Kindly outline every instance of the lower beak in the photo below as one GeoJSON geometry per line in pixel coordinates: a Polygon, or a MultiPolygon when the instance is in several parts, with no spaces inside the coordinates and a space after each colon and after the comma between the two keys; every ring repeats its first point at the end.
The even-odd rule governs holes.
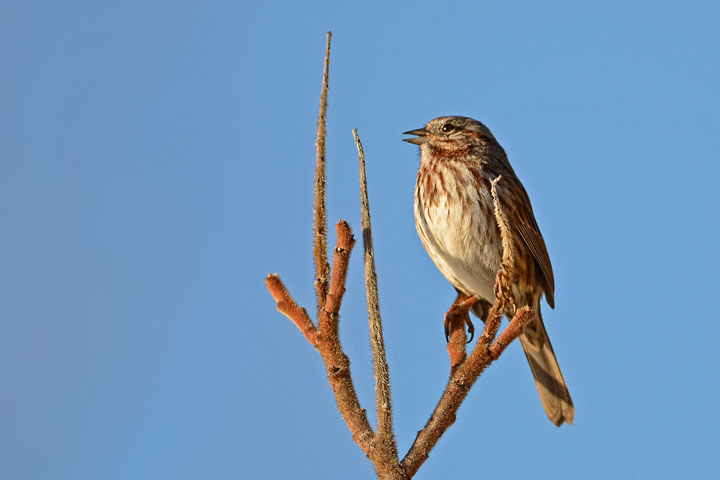
{"type": "Polygon", "coordinates": [[[426,143],[429,139],[428,134],[429,132],[424,128],[404,132],[404,134],[411,135],[416,135],[418,138],[410,138],[404,139],[402,140],[413,144],[420,145],[426,143]]]}

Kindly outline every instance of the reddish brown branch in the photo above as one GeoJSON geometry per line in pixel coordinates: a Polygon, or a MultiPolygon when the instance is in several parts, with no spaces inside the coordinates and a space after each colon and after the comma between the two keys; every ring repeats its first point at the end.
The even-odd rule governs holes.
{"type": "Polygon", "coordinates": [[[314,244],[315,282],[318,313],[322,310],[326,300],[330,271],[328,260],[327,245],[326,193],[326,126],[327,94],[328,90],[331,32],[327,32],[326,46],[323,77],[317,128],[316,151],[315,189],[314,204],[314,244]]]}
{"type": "Polygon", "coordinates": [[[523,327],[532,320],[534,314],[529,308],[523,307],[516,314],[510,324],[500,336],[497,342],[490,346],[485,335],[479,339],[469,358],[461,365],[453,373],[439,402],[426,425],[418,434],[412,446],[400,464],[403,469],[409,477],[413,477],[422,464],[427,460],[430,452],[444,432],[455,422],[457,410],[469,392],[470,388],[489,365],[500,356],[505,347],[521,333],[523,327]]]}
{"type": "Polygon", "coordinates": [[[329,382],[334,394],[338,408],[351,433],[354,440],[366,455],[370,455],[374,434],[367,418],[366,411],[361,408],[351,377],[350,362],[336,339],[328,339],[322,338],[318,345],[318,349],[325,363],[329,382]]]}
{"type": "Polygon", "coordinates": [[[327,99],[331,32],[328,32],[317,130],[314,208],[314,233],[313,250],[317,304],[318,328],[314,326],[305,309],[299,307],[276,275],[269,276],[265,283],[278,304],[278,309],[292,320],[321,354],[339,410],[350,430],[354,440],[373,463],[379,478],[407,480],[408,478],[399,466],[392,427],[390,412],[389,379],[383,344],[377,296],[377,281],[374,269],[366,185],[364,179],[364,160],[360,143],[356,136],[361,157],[363,190],[363,237],[365,241],[366,267],[372,265],[367,279],[373,282],[373,287],[368,282],[369,302],[371,330],[374,352],[377,345],[381,346],[381,354],[376,356],[376,379],[379,365],[384,374],[378,384],[383,400],[378,402],[379,428],[383,435],[375,435],[368,421],[366,413],[361,407],[351,377],[349,360],[342,349],[339,336],[339,313],[344,293],[350,255],[355,242],[349,225],[344,220],[337,224],[338,241],[334,252],[332,280],[330,276],[327,248],[326,191],[326,167],[325,148],[327,99]]]}
{"type": "Polygon", "coordinates": [[[524,306],[518,310],[509,326],[505,330],[498,338],[490,348],[490,352],[494,361],[498,359],[506,347],[521,334],[524,327],[533,321],[535,314],[531,308],[524,306]]]}
{"type": "Polygon", "coordinates": [[[311,344],[315,345],[317,340],[317,330],[304,308],[299,307],[277,274],[270,274],[266,279],[266,285],[269,291],[277,303],[277,309],[291,320],[298,327],[305,337],[311,344]]]}
{"type": "Polygon", "coordinates": [[[355,242],[351,229],[346,222],[341,221],[337,224],[338,240],[335,250],[333,278],[324,308],[320,312],[317,329],[313,324],[304,308],[299,307],[277,275],[269,275],[266,280],[266,286],[277,303],[277,308],[295,323],[311,344],[315,346],[325,362],[329,382],[335,396],[338,407],[356,442],[367,455],[371,455],[374,434],[366,416],[366,412],[360,406],[351,377],[349,360],[342,350],[338,333],[338,318],[345,287],[350,255],[355,242]]]}
{"type": "Polygon", "coordinates": [[[473,374],[478,371],[478,377],[487,366],[490,359],[488,355],[490,345],[495,340],[502,318],[502,307],[505,303],[503,299],[496,299],[495,303],[488,314],[483,332],[476,345],[465,363],[462,367],[462,372],[464,375],[473,374]]]}
{"type": "Polygon", "coordinates": [[[502,298],[497,300],[489,312],[486,320],[484,329],[481,335],[481,337],[486,344],[490,344],[495,338],[499,329],[503,314],[502,312],[504,309],[505,302],[502,298]]]}
{"type": "Polygon", "coordinates": [[[344,293],[350,255],[355,241],[349,226],[344,220],[337,223],[338,242],[335,249],[334,260],[333,276],[325,307],[320,311],[318,320],[320,333],[317,346],[326,366],[329,383],[333,391],[338,408],[350,431],[354,440],[360,447],[366,455],[371,456],[374,434],[367,418],[366,412],[360,405],[351,376],[350,361],[342,349],[338,331],[339,311],[344,293]]]}
{"type": "Polygon", "coordinates": [[[338,316],[343,296],[345,292],[345,286],[349,263],[350,256],[355,240],[350,227],[347,222],[340,220],[336,226],[337,240],[334,255],[332,279],[323,310],[320,311],[318,320],[319,324],[318,326],[321,333],[326,336],[330,335],[337,336],[337,326],[338,316]]]}
{"type": "Polygon", "coordinates": [[[374,365],[374,373],[376,389],[377,435],[377,442],[384,451],[385,456],[393,459],[394,464],[398,463],[396,443],[392,425],[392,410],[389,371],[386,356],[379,304],[378,284],[375,263],[370,210],[368,197],[364,150],[356,129],[353,133],[359,157],[360,184],[361,194],[361,209],[364,251],[366,287],[370,334],[374,365]]]}

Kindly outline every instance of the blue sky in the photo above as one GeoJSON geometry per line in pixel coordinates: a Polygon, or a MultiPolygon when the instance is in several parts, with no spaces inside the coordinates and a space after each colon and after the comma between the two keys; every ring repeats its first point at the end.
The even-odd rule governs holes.
{"type": "MultiPolygon", "coordinates": [[[[719,232],[716,187],[720,141],[720,57],[719,8],[715,2],[367,2],[3,2],[0,6],[0,270],[0,477],[18,479],[372,478],[372,467],[353,442],[335,407],[319,357],[287,319],[277,313],[262,281],[268,272],[278,272],[301,304],[313,307],[311,238],[314,138],[326,30],[334,30],[328,122],[329,220],[346,219],[360,232],[357,157],[350,129],[357,128],[365,145],[380,291],[400,450],[406,451],[439,397],[449,373],[441,320],[454,292],[424,252],[414,228],[411,200],[419,152],[400,135],[440,115],[467,115],[485,122],[499,139],[530,194],[556,273],[556,310],[544,309],[545,322],[576,405],[575,424],[557,429],[546,419],[520,346],[514,343],[478,382],[460,410],[458,418],[417,475],[419,479],[497,475],[507,478],[646,478],[709,477],[719,446],[717,285],[719,232]]],[[[363,406],[373,411],[373,390],[360,247],[352,258],[341,331],[363,406]]]]}

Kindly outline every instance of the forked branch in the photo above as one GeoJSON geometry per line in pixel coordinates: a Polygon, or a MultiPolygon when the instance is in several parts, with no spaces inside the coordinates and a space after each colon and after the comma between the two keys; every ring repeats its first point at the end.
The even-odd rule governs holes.
{"type": "Polygon", "coordinates": [[[285,315],[298,327],[305,337],[311,344],[315,345],[317,338],[317,330],[304,308],[299,307],[277,274],[270,274],[266,279],[266,285],[277,304],[277,310],[285,315]]]}
{"type": "Polygon", "coordinates": [[[499,357],[506,346],[520,334],[522,330],[534,317],[532,310],[527,307],[522,307],[516,314],[510,324],[495,342],[490,345],[485,339],[489,338],[484,335],[480,338],[468,359],[457,368],[451,376],[439,402],[426,425],[418,434],[413,444],[401,463],[403,469],[411,479],[420,467],[428,458],[429,454],[445,431],[455,422],[457,411],[473,385],[486,368],[499,357]]]}
{"type": "Polygon", "coordinates": [[[364,151],[356,129],[354,129],[353,134],[358,151],[360,170],[361,204],[366,286],[366,290],[369,318],[369,325],[374,364],[374,369],[376,384],[376,399],[378,434],[380,440],[397,456],[395,440],[392,430],[392,413],[390,387],[389,369],[386,358],[381,318],[380,313],[377,277],[375,263],[370,211],[368,198],[364,151]]]}
{"type": "Polygon", "coordinates": [[[449,319],[450,339],[448,346],[451,362],[450,379],[432,415],[403,459],[399,461],[393,427],[389,372],[385,351],[380,313],[365,165],[364,153],[357,131],[353,132],[359,155],[364,256],[371,345],[373,353],[376,390],[377,432],[373,431],[365,411],[361,408],[351,376],[350,362],[342,347],[339,336],[339,314],[345,290],[350,256],[355,240],[349,225],[344,220],[337,223],[337,243],[333,253],[333,267],[331,272],[327,252],[325,152],[327,96],[331,32],[327,37],[316,146],[313,246],[317,303],[317,325],[313,323],[305,308],[300,308],[277,274],[268,275],[266,285],[277,305],[277,309],[289,318],[321,355],[338,408],[355,441],[371,461],[379,478],[386,479],[408,480],[414,476],[442,435],[455,420],[457,410],[473,385],[487,366],[499,357],[507,345],[520,335],[523,329],[535,316],[528,306],[518,309],[508,327],[496,338],[502,316],[513,302],[510,288],[514,268],[511,237],[495,188],[500,177],[491,183],[496,219],[501,232],[503,256],[496,282],[496,300],[488,314],[483,332],[469,356],[466,352],[465,320],[476,297],[459,299],[452,309],[453,317],[449,319]]]}

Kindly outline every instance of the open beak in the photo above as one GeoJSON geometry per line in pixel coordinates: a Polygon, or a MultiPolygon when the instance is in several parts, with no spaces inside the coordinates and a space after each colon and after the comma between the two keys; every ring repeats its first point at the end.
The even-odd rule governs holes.
{"type": "Polygon", "coordinates": [[[428,134],[430,133],[424,128],[404,132],[404,134],[411,135],[416,135],[418,138],[410,138],[404,139],[402,140],[416,145],[420,145],[427,142],[429,139],[428,134]]]}

